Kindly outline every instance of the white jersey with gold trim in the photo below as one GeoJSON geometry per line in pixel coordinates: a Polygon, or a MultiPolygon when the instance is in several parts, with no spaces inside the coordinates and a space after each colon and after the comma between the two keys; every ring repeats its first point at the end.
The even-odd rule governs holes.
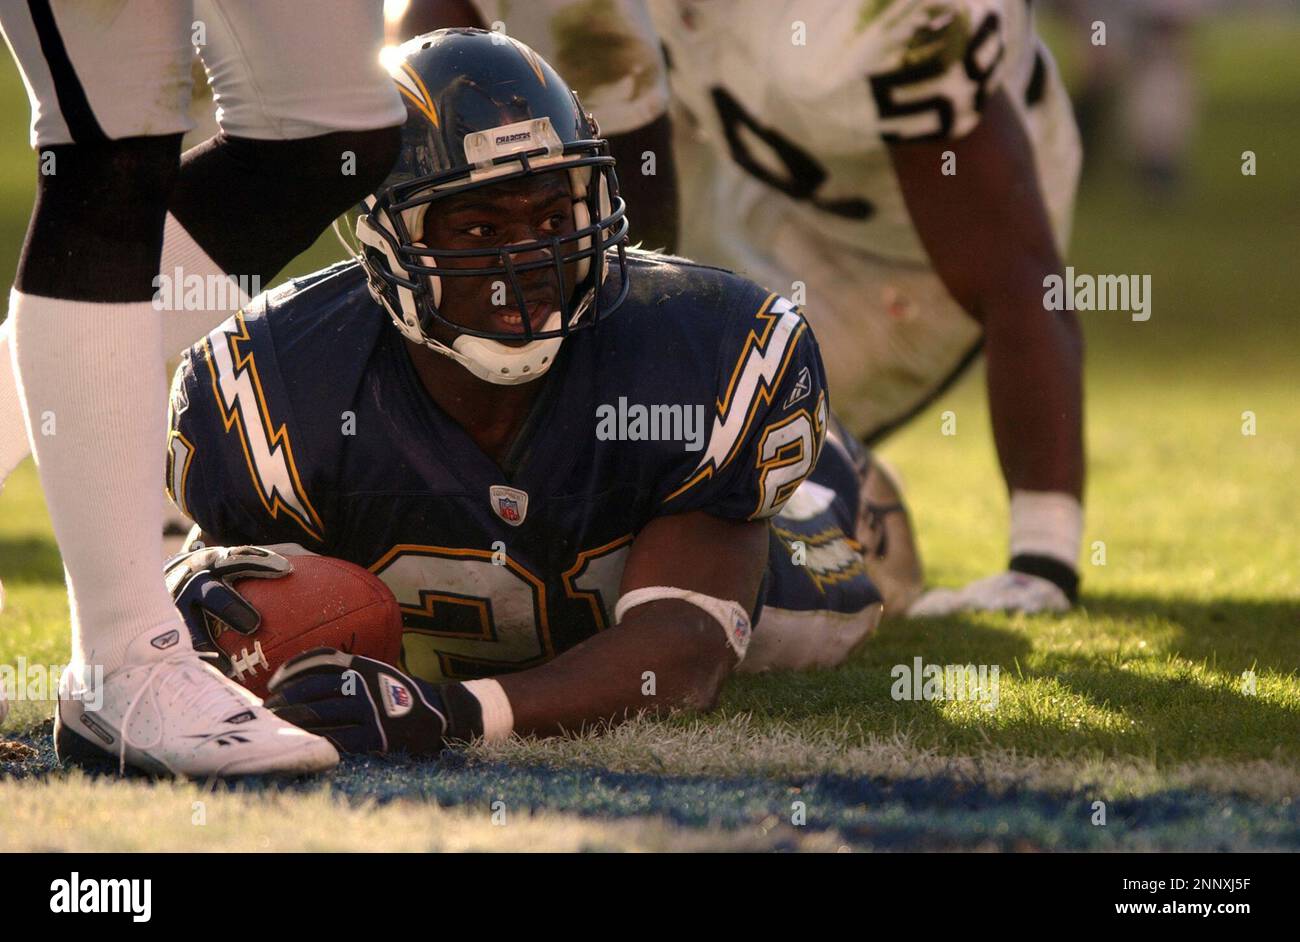
{"type": "Polygon", "coordinates": [[[669,91],[658,39],[643,0],[526,0],[473,0],[473,5],[487,27],[505,33],[530,46],[559,72],[577,93],[584,107],[595,115],[603,135],[628,133],[647,124],[667,111],[669,91]]]}
{"type": "Polygon", "coordinates": [[[906,420],[944,389],[977,355],[982,335],[934,273],[903,199],[887,148],[891,140],[958,140],[978,126],[985,101],[999,89],[1007,91],[1033,147],[1037,181],[1062,250],[1068,237],[1082,152],[1073,113],[1052,58],[1035,33],[1027,0],[766,0],[650,0],[650,9],[669,61],[682,213],[682,254],[725,267],[805,301],[819,336],[836,409],[852,432],[872,442],[906,420]]]}
{"type": "MultiPolygon", "coordinates": [[[[670,62],[670,83],[679,114],[714,156],[707,169],[715,197],[708,208],[723,215],[714,232],[715,241],[753,241],[772,224],[800,223],[823,230],[832,240],[882,258],[923,263],[925,255],[907,211],[886,149],[889,140],[960,139],[977,127],[985,101],[998,89],[1005,89],[1025,122],[1035,152],[1038,180],[1059,238],[1068,231],[1081,154],[1073,116],[1050,54],[1035,33],[1027,0],[799,0],[747,3],[736,0],[650,0],[649,7],[670,62]]],[[[699,175],[700,164],[695,153],[681,162],[684,175],[699,175]]],[[[708,256],[688,245],[687,254],[708,256]]]]}

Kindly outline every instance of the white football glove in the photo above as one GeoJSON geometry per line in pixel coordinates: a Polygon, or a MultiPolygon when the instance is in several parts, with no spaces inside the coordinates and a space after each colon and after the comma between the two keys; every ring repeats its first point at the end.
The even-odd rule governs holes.
{"type": "Polygon", "coordinates": [[[1009,611],[1029,614],[1069,611],[1071,604],[1064,591],[1054,583],[1044,578],[1016,571],[1007,571],[976,581],[958,589],[939,588],[928,591],[907,610],[908,617],[940,617],[960,612],[983,611],[1009,611]]]}

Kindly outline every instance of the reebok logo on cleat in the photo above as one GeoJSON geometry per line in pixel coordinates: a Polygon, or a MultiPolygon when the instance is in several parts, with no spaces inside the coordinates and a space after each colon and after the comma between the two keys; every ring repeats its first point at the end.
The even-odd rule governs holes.
{"type": "Polygon", "coordinates": [[[96,721],[92,719],[90,715],[86,713],[81,713],[80,720],[82,725],[89,729],[106,745],[111,745],[114,741],[114,737],[100,724],[96,721]]]}
{"type": "Polygon", "coordinates": [[[224,722],[231,724],[240,724],[252,721],[255,717],[253,711],[244,711],[227,718],[224,722]]]}
{"type": "Polygon", "coordinates": [[[165,650],[172,647],[178,643],[180,639],[180,634],[178,630],[173,629],[150,640],[150,645],[159,650],[165,650]]]}

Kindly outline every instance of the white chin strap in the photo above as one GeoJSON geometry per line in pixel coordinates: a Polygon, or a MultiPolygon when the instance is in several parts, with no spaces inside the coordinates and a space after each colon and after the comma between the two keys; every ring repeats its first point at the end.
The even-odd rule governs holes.
{"type": "MultiPolygon", "coordinates": [[[[516,347],[490,339],[460,334],[449,348],[437,341],[426,338],[422,339],[426,346],[453,359],[478,378],[498,385],[515,385],[529,382],[543,375],[551,366],[564,338],[558,337],[533,341],[516,347]]],[[[554,330],[560,327],[561,313],[554,310],[543,326],[543,330],[554,330]]]]}

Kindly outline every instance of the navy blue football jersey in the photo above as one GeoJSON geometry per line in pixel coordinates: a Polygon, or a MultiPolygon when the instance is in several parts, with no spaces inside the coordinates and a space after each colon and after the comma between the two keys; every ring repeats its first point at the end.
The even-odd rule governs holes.
{"type": "Polygon", "coordinates": [[[225,545],[293,543],[370,568],[393,590],[405,614],[404,667],[430,681],[478,677],[536,666],[609,626],[629,548],[637,533],[655,517],[694,510],[738,520],[776,518],[766,601],[784,608],[854,612],[878,601],[853,542],[857,479],[845,450],[823,446],[831,420],[821,360],[810,328],[792,304],[731,273],[661,256],[631,252],[628,300],[597,326],[566,338],[515,446],[499,467],[435,404],[420,382],[404,339],[369,294],[359,266],[345,262],[266,293],[187,352],[173,387],[168,479],[172,499],[215,540],[225,545]],[[789,519],[777,515],[811,474],[814,499],[789,519]],[[789,548],[807,537],[811,566],[789,548]]]}

